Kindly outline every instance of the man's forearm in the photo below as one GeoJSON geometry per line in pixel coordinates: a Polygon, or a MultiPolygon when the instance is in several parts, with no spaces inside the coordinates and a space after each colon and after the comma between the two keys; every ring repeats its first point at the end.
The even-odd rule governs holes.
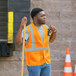
{"type": "Polygon", "coordinates": [[[21,21],[21,24],[16,36],[16,43],[19,44],[22,42],[22,30],[25,25],[26,23],[27,25],[27,17],[23,17],[21,21]]]}
{"type": "Polygon", "coordinates": [[[16,43],[19,44],[22,42],[22,31],[23,27],[22,29],[21,25],[17,33],[16,38],[16,43]]]}
{"type": "Polygon", "coordinates": [[[50,41],[51,43],[55,40],[56,36],[56,32],[52,33],[52,35],[50,37],[49,43],[50,41]]]}

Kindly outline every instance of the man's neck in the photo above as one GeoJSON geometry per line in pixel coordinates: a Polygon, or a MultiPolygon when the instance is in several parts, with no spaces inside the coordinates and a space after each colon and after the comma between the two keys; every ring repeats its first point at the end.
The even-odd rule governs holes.
{"type": "Polygon", "coordinates": [[[35,22],[33,22],[35,26],[40,27],[42,25],[35,22]]]}

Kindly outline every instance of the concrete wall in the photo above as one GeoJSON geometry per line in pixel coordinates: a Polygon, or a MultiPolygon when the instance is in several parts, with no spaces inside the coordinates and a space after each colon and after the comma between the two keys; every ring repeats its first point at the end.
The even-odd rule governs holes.
{"type": "MultiPolygon", "coordinates": [[[[66,48],[70,48],[72,62],[73,70],[74,72],[74,62],[76,58],[76,51],[75,53],[76,49],[75,50],[76,42],[76,1],[74,0],[31,0],[31,9],[35,7],[40,7],[44,9],[46,13],[47,19],[47,23],[48,25],[52,25],[56,26],[57,30],[57,37],[55,41],[53,42],[55,43],[50,43],[51,54],[52,64],[52,75],[50,76],[63,76],[64,64],[65,57],[66,53],[66,48]]],[[[21,66],[21,47],[20,45],[16,45],[16,51],[12,52],[15,54],[11,57],[3,58],[4,57],[0,58],[0,76],[20,76],[21,66]]],[[[27,73],[26,64],[24,67],[24,76],[28,76],[28,71],[27,73]]]]}

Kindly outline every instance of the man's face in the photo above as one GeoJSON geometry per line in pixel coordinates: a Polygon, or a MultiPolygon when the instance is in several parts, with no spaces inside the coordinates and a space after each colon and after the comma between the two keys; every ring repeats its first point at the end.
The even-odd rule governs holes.
{"type": "Polygon", "coordinates": [[[37,22],[40,24],[45,24],[46,22],[46,16],[44,11],[39,12],[36,16],[37,22]]]}

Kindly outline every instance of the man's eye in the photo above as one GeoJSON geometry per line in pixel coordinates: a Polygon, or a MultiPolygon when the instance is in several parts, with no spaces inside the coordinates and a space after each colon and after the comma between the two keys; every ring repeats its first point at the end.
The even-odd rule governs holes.
{"type": "Polygon", "coordinates": [[[43,17],[42,15],[41,17],[43,17]]]}
{"type": "Polygon", "coordinates": [[[43,17],[44,17],[44,15],[40,16],[43,17]]]}

